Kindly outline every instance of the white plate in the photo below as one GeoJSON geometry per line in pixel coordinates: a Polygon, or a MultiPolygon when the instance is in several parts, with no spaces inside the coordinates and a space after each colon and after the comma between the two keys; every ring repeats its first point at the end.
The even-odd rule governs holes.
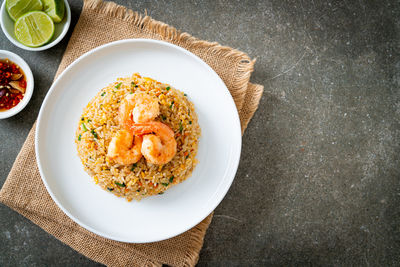
{"type": "Polygon", "coordinates": [[[73,63],[59,76],[50,89],[40,110],[37,126],[35,147],[40,174],[49,193],[60,208],[72,219],[80,225],[92,232],[107,238],[119,241],[137,243],[154,242],[170,238],[182,233],[196,225],[214,210],[226,194],[234,178],[238,166],[241,149],[241,135],[239,117],[233,100],[222,80],[209,66],[196,56],[186,50],[171,44],[155,40],[133,39],[114,42],[97,48],[83,55],[73,63]],[[192,175],[184,182],[169,189],[162,195],[152,196],[139,201],[129,202],[101,189],[84,170],[77,153],[74,141],[74,135],[82,110],[98,91],[119,77],[128,76],[136,72],[164,83],[168,83],[185,92],[194,103],[202,131],[197,158],[199,162],[192,175]]]}

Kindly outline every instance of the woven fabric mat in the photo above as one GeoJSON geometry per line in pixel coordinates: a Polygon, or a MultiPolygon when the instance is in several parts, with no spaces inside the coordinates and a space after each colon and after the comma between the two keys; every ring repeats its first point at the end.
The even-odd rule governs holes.
{"type": "MultiPolygon", "coordinates": [[[[112,266],[160,266],[164,264],[172,266],[194,266],[197,262],[206,231],[211,221],[212,214],[192,229],[176,237],[160,242],[144,244],[133,244],[118,242],[101,237],[86,230],[75,223],[61,211],[53,201],[43,185],[36,162],[34,147],[35,124],[29,134],[0,192],[0,201],[18,212],[72,248],[95,261],[112,266]]],[[[263,90],[262,86],[249,83],[250,76],[255,62],[244,53],[234,49],[205,41],[199,40],[186,33],[182,33],[164,23],[154,20],[148,16],[144,16],[111,2],[103,2],[99,0],[85,0],[82,12],[70,40],[57,72],[56,77],[70,64],[84,53],[98,46],[117,40],[131,38],[145,38],[163,40],[185,48],[200,57],[215,70],[225,83],[233,97],[239,113],[243,132],[258,106],[263,90]]]]}

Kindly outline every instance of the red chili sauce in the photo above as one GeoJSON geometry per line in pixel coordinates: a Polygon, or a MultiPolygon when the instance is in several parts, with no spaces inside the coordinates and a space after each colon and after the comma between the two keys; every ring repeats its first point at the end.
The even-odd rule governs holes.
{"type": "Polygon", "coordinates": [[[20,67],[11,61],[7,59],[0,59],[0,111],[5,111],[10,109],[16,106],[23,98],[25,94],[26,88],[26,79],[25,75],[20,67]]]}

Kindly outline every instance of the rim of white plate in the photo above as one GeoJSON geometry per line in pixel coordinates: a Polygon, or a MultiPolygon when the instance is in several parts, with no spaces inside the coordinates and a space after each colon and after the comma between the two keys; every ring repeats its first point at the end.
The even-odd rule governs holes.
{"type": "Polygon", "coordinates": [[[239,116],[233,99],[225,84],[216,72],[200,58],[189,51],[173,44],[166,42],[157,40],[140,38],[141,39],[126,39],[112,42],[95,48],[85,53],[68,66],[55,80],[47,93],[39,112],[36,128],[35,137],[35,150],[40,176],[48,192],[53,200],[57,205],[65,214],[79,225],[93,233],[112,240],[129,243],[149,243],[162,241],[174,237],[187,231],[195,226],[205,219],[222,201],[229,189],[235,177],[240,160],[242,140],[241,135],[241,126],[239,116]],[[78,218],[73,215],[66,209],[60,203],[48,184],[41,166],[41,157],[39,151],[39,138],[41,131],[42,118],[48,100],[55,90],[59,82],[63,77],[67,73],[84,58],[101,50],[113,46],[131,42],[147,42],[161,44],[181,51],[194,59],[205,67],[222,82],[225,88],[225,92],[227,99],[236,111],[232,116],[232,120],[239,133],[236,144],[237,153],[235,153],[230,163],[229,171],[225,172],[225,177],[231,177],[222,189],[220,186],[220,195],[210,207],[206,213],[201,216],[199,220],[182,228],[178,231],[171,232],[157,239],[145,240],[137,240],[133,241],[122,238],[117,238],[101,232],[84,223],[78,218]]]}

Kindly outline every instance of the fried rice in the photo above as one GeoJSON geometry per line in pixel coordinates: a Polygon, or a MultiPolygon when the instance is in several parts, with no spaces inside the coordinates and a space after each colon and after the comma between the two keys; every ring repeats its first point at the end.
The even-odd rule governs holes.
{"type": "Polygon", "coordinates": [[[76,132],[75,142],[77,146],[77,151],[85,170],[93,179],[96,184],[117,196],[124,197],[129,201],[133,199],[139,200],[148,196],[160,194],[172,186],[180,183],[190,176],[197,163],[196,157],[199,137],[201,132],[193,103],[189,100],[187,95],[167,84],[160,83],[150,78],[141,76],[135,72],[131,77],[119,78],[115,82],[104,88],[91,100],[83,111],[76,132]],[[177,144],[177,152],[171,161],[163,165],[149,164],[143,156],[137,163],[129,165],[120,165],[107,158],[107,149],[112,138],[121,128],[118,121],[118,110],[121,102],[126,95],[135,93],[139,91],[145,92],[157,98],[160,105],[160,114],[155,120],[166,124],[174,131],[177,144]]]}

